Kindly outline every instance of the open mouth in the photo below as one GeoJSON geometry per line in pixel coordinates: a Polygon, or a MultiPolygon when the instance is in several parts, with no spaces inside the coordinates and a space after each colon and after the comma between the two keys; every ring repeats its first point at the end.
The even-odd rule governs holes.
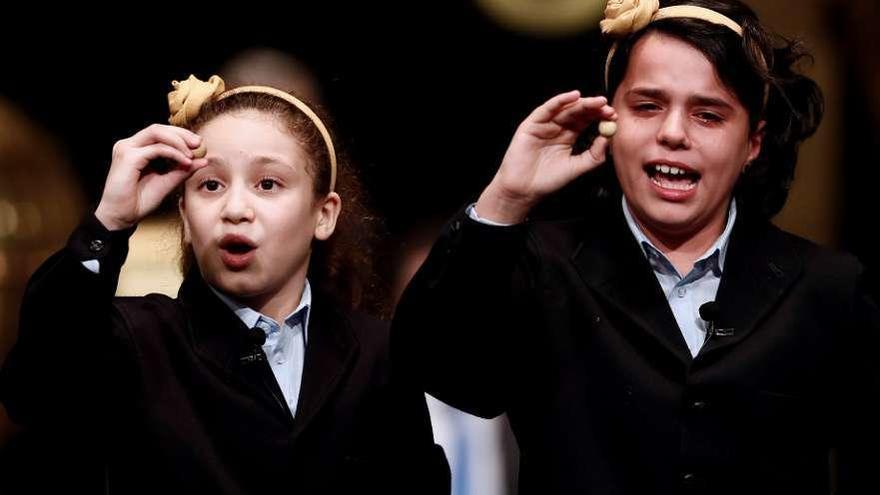
{"type": "Polygon", "coordinates": [[[244,254],[256,248],[255,244],[246,237],[238,235],[226,235],[221,240],[219,244],[220,249],[235,254],[244,254]]]}
{"type": "Polygon", "coordinates": [[[652,182],[660,188],[681,191],[689,191],[695,188],[701,177],[699,173],[681,164],[673,164],[665,162],[652,162],[644,166],[645,171],[652,182]]]}
{"type": "Polygon", "coordinates": [[[221,238],[219,245],[222,262],[230,269],[235,270],[240,270],[245,268],[251,263],[256,248],[256,244],[246,237],[238,235],[227,235],[221,238]]]}

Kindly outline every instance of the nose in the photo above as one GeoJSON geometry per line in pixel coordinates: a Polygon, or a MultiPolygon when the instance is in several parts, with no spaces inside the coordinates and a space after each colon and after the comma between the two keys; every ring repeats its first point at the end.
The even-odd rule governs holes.
{"type": "Polygon", "coordinates": [[[224,196],[225,200],[221,214],[223,220],[229,222],[237,224],[243,222],[249,222],[254,220],[254,210],[250,200],[250,196],[245,186],[233,184],[228,187],[224,196]]]}
{"type": "Polygon", "coordinates": [[[665,115],[657,135],[657,141],[662,145],[672,149],[686,149],[690,147],[690,142],[686,128],[687,118],[684,111],[673,110],[669,110],[665,115]]]}

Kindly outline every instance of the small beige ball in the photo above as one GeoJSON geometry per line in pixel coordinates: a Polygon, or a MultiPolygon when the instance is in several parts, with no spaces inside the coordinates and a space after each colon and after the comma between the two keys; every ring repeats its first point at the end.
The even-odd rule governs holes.
{"type": "Polygon", "coordinates": [[[195,149],[193,151],[193,157],[197,159],[202,158],[206,156],[207,150],[204,140],[202,140],[201,144],[195,149]]]}
{"type": "Polygon", "coordinates": [[[612,121],[601,121],[598,128],[600,135],[610,139],[617,131],[617,126],[616,122],[612,121]]]}

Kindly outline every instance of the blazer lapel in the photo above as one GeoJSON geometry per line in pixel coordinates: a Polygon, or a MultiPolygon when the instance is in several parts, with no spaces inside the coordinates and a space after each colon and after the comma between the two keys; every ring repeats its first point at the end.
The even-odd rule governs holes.
{"type": "Polygon", "coordinates": [[[239,369],[238,362],[246,342],[247,329],[242,321],[218,298],[210,290],[197,270],[193,269],[185,278],[179,292],[179,297],[185,308],[190,324],[190,332],[196,354],[216,368],[225,373],[236,375],[239,369]]]}
{"type": "Polygon", "coordinates": [[[576,248],[571,259],[583,280],[592,288],[597,295],[612,305],[622,314],[627,315],[636,326],[661,347],[687,366],[693,361],[691,355],[660,286],[642,250],[628,228],[619,203],[617,207],[609,206],[598,226],[582,229],[584,238],[576,248]]]}
{"type": "Polygon", "coordinates": [[[329,305],[330,297],[319,293],[313,300],[310,319],[308,343],[306,351],[301,390],[294,422],[294,436],[298,436],[307,427],[331,396],[333,391],[342,383],[342,379],[353,365],[355,357],[359,348],[359,344],[346,318],[329,305]]]}
{"type": "Polygon", "coordinates": [[[194,350],[197,355],[218,373],[224,376],[226,380],[247,395],[253,397],[285,423],[291,425],[291,414],[281,396],[281,391],[267,362],[263,361],[242,363],[241,358],[252,345],[247,339],[247,327],[209,288],[195,267],[186,277],[179,292],[179,297],[186,309],[190,324],[189,330],[194,350]]]}
{"type": "Polygon", "coordinates": [[[698,360],[703,360],[746,339],[756,328],[760,322],[777,304],[801,273],[803,261],[801,253],[786,235],[768,222],[751,224],[744,218],[740,218],[732,234],[724,269],[716,299],[720,309],[720,315],[715,327],[725,329],[732,335],[714,335],[704,346],[698,356],[698,360]]]}

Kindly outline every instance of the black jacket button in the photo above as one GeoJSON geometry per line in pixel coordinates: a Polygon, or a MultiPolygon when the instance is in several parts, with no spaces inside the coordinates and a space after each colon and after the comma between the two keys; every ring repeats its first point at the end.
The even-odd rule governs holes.
{"type": "Polygon", "coordinates": [[[89,246],[89,250],[94,253],[97,253],[101,251],[105,248],[105,242],[99,239],[95,239],[90,242],[89,246]]]}

